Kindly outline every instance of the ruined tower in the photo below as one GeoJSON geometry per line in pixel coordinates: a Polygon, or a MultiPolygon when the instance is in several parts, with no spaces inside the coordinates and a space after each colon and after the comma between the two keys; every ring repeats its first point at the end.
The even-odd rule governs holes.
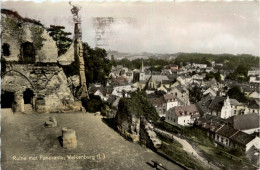
{"type": "Polygon", "coordinates": [[[80,83],[80,87],[76,94],[78,98],[87,97],[87,98],[90,96],[88,96],[86,80],[85,73],[85,66],[84,62],[83,53],[82,37],[81,24],[81,20],[79,15],[78,14],[78,13],[80,9],[81,8],[74,5],[72,5],[72,7],[71,11],[73,15],[74,25],[75,23],[74,32],[74,52],[79,61],[79,65],[80,65],[79,69],[80,83]]]}

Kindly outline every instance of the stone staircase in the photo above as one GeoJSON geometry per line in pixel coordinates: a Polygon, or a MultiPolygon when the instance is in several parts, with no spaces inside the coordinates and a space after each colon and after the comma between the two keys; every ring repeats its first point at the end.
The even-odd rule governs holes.
{"type": "Polygon", "coordinates": [[[146,134],[147,132],[148,136],[152,142],[155,148],[159,148],[162,144],[161,140],[159,140],[159,139],[154,131],[153,125],[147,122],[147,124],[145,126],[146,134]]]}
{"type": "Polygon", "coordinates": [[[24,104],[24,112],[23,113],[29,114],[34,112],[32,106],[32,104],[24,104]]]}

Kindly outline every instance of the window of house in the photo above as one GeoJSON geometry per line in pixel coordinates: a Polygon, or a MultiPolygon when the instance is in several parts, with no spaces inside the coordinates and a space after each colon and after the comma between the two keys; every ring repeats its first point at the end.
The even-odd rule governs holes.
{"type": "Polygon", "coordinates": [[[217,134],[217,140],[219,140],[219,136],[217,134]]]}
{"type": "Polygon", "coordinates": [[[223,144],[223,137],[221,137],[221,141],[223,144]]]}
{"type": "Polygon", "coordinates": [[[185,119],[184,122],[185,124],[185,119]]]}
{"type": "Polygon", "coordinates": [[[175,123],[175,118],[174,121],[175,123]]]}

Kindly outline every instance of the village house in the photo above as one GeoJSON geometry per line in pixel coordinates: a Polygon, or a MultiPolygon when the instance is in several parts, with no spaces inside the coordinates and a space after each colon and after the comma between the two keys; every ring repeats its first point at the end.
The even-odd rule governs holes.
{"type": "Polygon", "coordinates": [[[139,81],[134,83],[133,86],[140,90],[143,90],[146,86],[147,83],[144,79],[143,81],[139,81]]]}
{"type": "Polygon", "coordinates": [[[179,69],[178,65],[172,64],[168,64],[170,65],[167,65],[163,68],[173,71],[177,71],[179,69]]]}
{"type": "Polygon", "coordinates": [[[180,103],[177,99],[173,94],[164,94],[163,97],[166,102],[165,111],[167,111],[171,108],[176,107],[174,106],[179,106],[180,104],[180,103]]]}
{"type": "Polygon", "coordinates": [[[166,102],[165,99],[162,97],[164,96],[151,96],[153,97],[148,97],[149,102],[154,106],[156,110],[160,117],[165,117],[165,110],[166,112],[165,107],[166,102]]]}
{"type": "Polygon", "coordinates": [[[237,115],[241,114],[242,109],[243,111],[244,106],[239,102],[235,99],[230,99],[230,103],[232,110],[232,115],[237,115]]]}
{"type": "Polygon", "coordinates": [[[124,97],[123,96],[127,97],[129,96],[128,94],[132,92],[137,90],[138,89],[133,86],[133,85],[128,84],[126,85],[118,86],[114,86],[113,89],[112,95],[120,97],[124,97]]]}
{"type": "Polygon", "coordinates": [[[254,99],[260,99],[260,93],[258,91],[254,91],[248,95],[249,98],[254,99]]]}
{"type": "Polygon", "coordinates": [[[111,94],[112,94],[113,90],[113,88],[108,86],[104,87],[105,86],[95,84],[91,84],[89,87],[89,94],[94,94],[92,95],[99,96],[103,101],[107,101],[111,94]]]}
{"type": "Polygon", "coordinates": [[[226,147],[238,149],[242,149],[245,153],[246,152],[252,147],[256,147],[258,150],[260,147],[260,138],[256,136],[250,135],[246,133],[239,130],[235,130],[235,129],[228,125],[223,125],[218,129],[216,130],[215,135],[215,142],[226,147]]]}
{"type": "Polygon", "coordinates": [[[253,113],[244,115],[233,116],[227,119],[227,121],[234,129],[243,131],[244,132],[248,134],[250,134],[259,133],[260,131],[259,115],[255,113],[253,113]]]}
{"type": "Polygon", "coordinates": [[[216,130],[222,126],[223,125],[227,124],[227,120],[222,118],[207,114],[203,116],[202,116],[198,119],[196,121],[194,125],[194,127],[202,131],[209,137],[213,140],[215,139],[215,134],[216,130]]]}
{"type": "Polygon", "coordinates": [[[257,76],[251,76],[249,82],[252,83],[260,83],[260,76],[259,75],[257,76]]]}
{"type": "Polygon", "coordinates": [[[183,105],[188,105],[190,104],[189,99],[189,90],[184,87],[180,85],[178,85],[176,86],[171,88],[171,90],[167,93],[169,94],[173,94],[182,104],[183,105]]]}
{"type": "Polygon", "coordinates": [[[207,68],[207,64],[198,64],[194,63],[193,62],[192,67],[199,68],[207,68]]]}
{"type": "Polygon", "coordinates": [[[256,76],[260,74],[260,72],[259,68],[254,68],[250,70],[248,70],[248,76],[256,76]]]}
{"type": "Polygon", "coordinates": [[[182,106],[177,106],[170,109],[166,112],[166,117],[165,121],[170,123],[179,125],[184,126],[189,126],[193,125],[194,121],[200,117],[200,115],[195,105],[193,104],[194,105],[182,106]]]}

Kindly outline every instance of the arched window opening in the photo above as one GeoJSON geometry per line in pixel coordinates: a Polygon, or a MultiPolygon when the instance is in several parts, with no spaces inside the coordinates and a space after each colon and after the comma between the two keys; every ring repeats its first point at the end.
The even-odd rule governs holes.
{"type": "Polygon", "coordinates": [[[21,59],[20,57],[21,62],[28,64],[30,63],[34,63],[35,61],[35,50],[33,44],[29,42],[26,42],[22,44],[21,47],[21,59]]]}
{"type": "Polygon", "coordinates": [[[2,55],[5,56],[10,56],[10,45],[6,43],[5,42],[2,46],[2,55]]]}

